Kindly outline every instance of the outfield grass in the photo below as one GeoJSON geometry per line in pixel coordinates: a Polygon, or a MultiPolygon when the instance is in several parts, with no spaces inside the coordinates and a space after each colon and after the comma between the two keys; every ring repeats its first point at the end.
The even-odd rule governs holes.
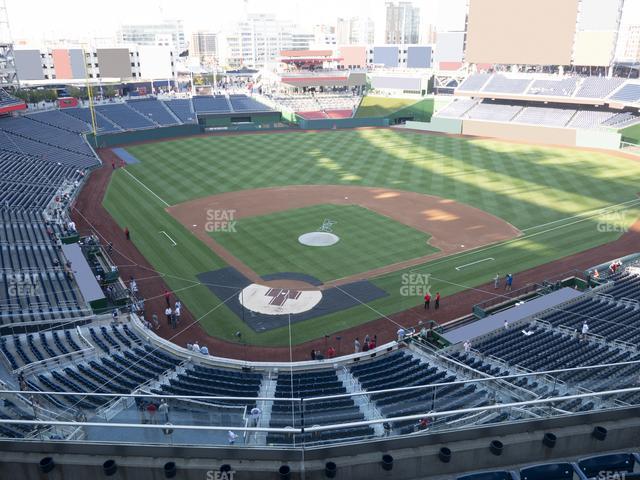
{"type": "Polygon", "coordinates": [[[355,118],[378,117],[385,117],[397,111],[416,103],[416,99],[379,97],[375,96],[365,96],[362,100],[359,107],[356,112],[355,118]]]}
{"type": "MultiPolygon", "coordinates": [[[[166,206],[213,194],[244,189],[305,184],[328,184],[388,187],[441,196],[462,202],[496,215],[524,230],[524,237],[497,246],[430,262],[416,271],[432,274],[433,289],[442,292],[445,306],[447,295],[488,281],[497,273],[513,272],[518,286],[518,272],[616,239],[621,233],[600,228],[603,222],[624,228],[640,216],[640,208],[626,208],[616,217],[578,214],[636,199],[637,181],[640,176],[640,163],[602,153],[506,143],[500,141],[446,137],[378,129],[190,138],[127,148],[142,162],[116,171],[103,203],[119,224],[130,228],[133,241],[181,298],[209,333],[230,340],[239,329],[247,342],[265,345],[284,345],[289,335],[279,329],[257,334],[247,327],[196,279],[196,274],[226,266],[223,261],[164,210],[166,206]],[[457,267],[490,257],[495,259],[456,270],[457,267]],[[159,232],[165,230],[178,243],[175,247],[159,232]],[[128,171],[146,185],[159,199],[128,175],[128,171]]],[[[401,295],[402,271],[373,281],[392,295],[348,311],[293,325],[293,342],[298,343],[416,305],[421,299],[401,295]]],[[[253,248],[268,250],[272,247],[258,238],[253,248]]]]}
{"type": "Polygon", "coordinates": [[[211,232],[213,238],[260,275],[282,272],[303,272],[324,281],[334,280],[388,265],[434,253],[439,250],[427,244],[430,236],[365,208],[353,205],[348,206],[321,204],[314,206],[290,210],[239,220],[233,232],[211,232]],[[297,239],[302,234],[318,230],[325,218],[337,222],[333,227],[333,233],[340,237],[340,242],[330,247],[311,247],[300,244],[297,239]],[[256,248],[258,244],[269,248],[256,248]]]}

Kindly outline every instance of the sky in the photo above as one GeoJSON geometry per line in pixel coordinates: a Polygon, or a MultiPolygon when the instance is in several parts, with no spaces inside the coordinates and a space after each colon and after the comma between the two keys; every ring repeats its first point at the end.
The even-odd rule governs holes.
{"type": "MultiPolygon", "coordinates": [[[[335,18],[362,15],[371,17],[376,25],[376,43],[382,43],[384,34],[385,0],[323,0],[319,2],[308,0],[113,0],[104,3],[93,0],[66,0],[62,3],[45,0],[6,0],[9,18],[13,37],[15,41],[26,39],[34,43],[47,39],[79,39],[113,37],[121,23],[149,23],[165,18],[177,18],[185,21],[185,34],[199,29],[217,31],[230,27],[243,17],[244,12],[255,13],[274,13],[279,19],[292,21],[304,27],[310,27],[315,24],[335,24],[335,18]]],[[[415,4],[421,7],[422,23],[438,23],[445,30],[463,29],[465,4],[467,0],[415,0],[415,4]]],[[[640,24],[640,0],[625,0],[625,5],[622,24],[640,24]]]]}
{"type": "Polygon", "coordinates": [[[384,19],[384,0],[325,0],[318,2],[299,0],[204,0],[110,0],[106,2],[79,0],[67,0],[63,3],[38,0],[38,13],[34,16],[33,1],[17,0],[7,0],[7,8],[14,40],[25,39],[40,39],[44,36],[51,38],[66,37],[100,37],[113,36],[121,23],[150,23],[165,18],[176,18],[184,20],[186,32],[198,29],[217,31],[241,19],[246,8],[249,13],[275,13],[278,18],[308,26],[320,23],[334,24],[337,16],[350,16],[364,13],[384,19]]]}

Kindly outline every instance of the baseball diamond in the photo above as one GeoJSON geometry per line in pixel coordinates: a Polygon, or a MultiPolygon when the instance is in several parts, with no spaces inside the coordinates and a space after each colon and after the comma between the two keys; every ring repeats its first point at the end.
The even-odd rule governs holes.
{"type": "MultiPolygon", "coordinates": [[[[203,274],[231,266],[251,283],[264,284],[263,277],[286,272],[320,278],[319,290],[366,279],[387,295],[349,306],[347,317],[335,312],[296,322],[292,327],[292,340],[297,343],[398,312],[421,303],[419,295],[401,295],[403,272],[430,273],[432,289],[446,297],[462,290],[461,285],[480,285],[498,273],[516,273],[615,240],[638,219],[640,201],[630,172],[640,172],[640,165],[627,157],[601,152],[384,129],[364,129],[317,132],[289,132],[221,135],[139,144],[126,149],[140,161],[125,168],[134,178],[116,169],[103,203],[120,225],[132,228],[132,239],[196,316],[204,316],[199,324],[210,334],[231,340],[238,330],[247,342],[279,346],[285,337],[281,327],[257,331],[247,325],[223,303],[227,297],[217,287],[191,283],[203,274]],[[333,228],[341,241],[328,248],[311,249],[296,242],[299,235],[319,228],[325,218],[338,221],[333,228]],[[206,230],[207,218],[232,218],[233,229],[206,230]],[[364,233],[365,244],[348,248],[355,235],[342,232],[355,225],[364,233]],[[168,230],[177,245],[163,244],[152,232],[168,230]],[[618,227],[603,231],[597,227],[603,218],[616,220],[618,227]],[[383,235],[403,226],[409,228],[404,234],[383,235]],[[344,208],[350,221],[341,221],[337,214],[344,208]],[[423,241],[412,237],[422,231],[423,241]],[[215,307],[215,316],[204,315],[215,307]]],[[[278,288],[297,288],[302,284],[282,279],[278,288]]]]}

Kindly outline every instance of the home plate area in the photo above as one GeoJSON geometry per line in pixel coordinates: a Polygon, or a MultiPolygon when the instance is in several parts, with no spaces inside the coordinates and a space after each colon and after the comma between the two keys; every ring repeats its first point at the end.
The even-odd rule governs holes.
{"type": "Polygon", "coordinates": [[[225,305],[257,333],[287,326],[289,322],[295,323],[344,310],[387,296],[387,292],[367,280],[361,280],[334,287],[322,289],[322,281],[301,273],[287,272],[274,273],[260,277],[266,285],[260,284],[250,280],[232,266],[199,274],[197,278],[205,285],[220,299],[225,299],[225,305]],[[280,281],[293,281],[290,289],[285,285],[273,285],[280,281]],[[295,281],[299,285],[301,280],[310,287],[305,289],[295,286],[295,281]]]}
{"type": "Polygon", "coordinates": [[[238,299],[243,306],[251,311],[269,315],[297,314],[310,310],[318,304],[322,298],[322,292],[318,290],[312,291],[277,288],[272,288],[267,286],[254,283],[244,288],[239,295],[238,299]]]}

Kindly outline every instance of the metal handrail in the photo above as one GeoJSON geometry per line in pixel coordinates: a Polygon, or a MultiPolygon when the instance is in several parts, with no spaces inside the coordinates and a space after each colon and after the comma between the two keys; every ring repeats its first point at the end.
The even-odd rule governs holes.
{"type": "MultiPolygon", "coordinates": [[[[572,400],[628,393],[640,393],[640,386],[628,388],[576,394],[517,402],[499,403],[493,405],[452,410],[423,412],[415,414],[377,419],[322,425],[315,425],[301,428],[289,427],[282,428],[262,427],[234,427],[235,430],[250,432],[294,433],[319,432],[330,430],[368,426],[390,422],[401,422],[418,420],[428,415],[434,419],[455,415],[466,414],[532,406],[539,406],[572,400]]],[[[10,425],[14,424],[59,426],[80,425],[92,427],[159,429],[165,429],[166,425],[156,424],[147,424],[88,422],[42,420],[0,419],[0,424],[10,425]]],[[[179,430],[224,431],[228,430],[229,426],[190,425],[172,424],[170,428],[179,430]]],[[[574,412],[563,412],[568,415],[574,412]]]]}

